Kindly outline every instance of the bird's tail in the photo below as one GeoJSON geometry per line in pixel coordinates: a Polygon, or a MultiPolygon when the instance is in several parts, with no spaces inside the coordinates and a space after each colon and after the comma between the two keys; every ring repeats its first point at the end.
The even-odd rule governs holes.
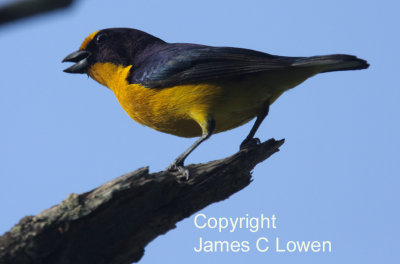
{"type": "Polygon", "coordinates": [[[348,70],[357,70],[369,68],[369,64],[365,60],[357,58],[357,57],[352,55],[336,54],[333,55],[315,56],[309,57],[305,57],[296,59],[292,66],[303,68],[301,67],[314,67],[320,69],[319,73],[320,72],[345,71],[348,70]]]}

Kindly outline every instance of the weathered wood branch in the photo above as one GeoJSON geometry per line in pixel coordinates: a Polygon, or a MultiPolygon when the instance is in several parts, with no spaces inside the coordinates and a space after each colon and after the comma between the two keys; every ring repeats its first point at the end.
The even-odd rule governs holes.
{"type": "Polygon", "coordinates": [[[67,7],[71,5],[75,0],[20,0],[18,1],[10,2],[9,4],[5,5],[0,8],[0,25],[18,20],[40,14],[49,12],[50,11],[62,9],[67,7]]]}
{"type": "Polygon", "coordinates": [[[59,204],[42,212],[38,215],[25,217],[7,233],[0,237],[0,263],[40,263],[63,264],[71,263],[75,264],[84,263],[125,263],[138,262],[143,255],[145,246],[158,236],[174,228],[177,222],[211,204],[225,199],[247,186],[251,181],[251,171],[255,166],[275,153],[284,142],[271,139],[258,146],[242,150],[230,157],[204,164],[194,164],[187,166],[190,173],[190,179],[186,181],[179,177],[179,174],[165,171],[149,174],[148,168],[142,168],[117,178],[91,191],[79,195],[71,194],[59,204]]]}

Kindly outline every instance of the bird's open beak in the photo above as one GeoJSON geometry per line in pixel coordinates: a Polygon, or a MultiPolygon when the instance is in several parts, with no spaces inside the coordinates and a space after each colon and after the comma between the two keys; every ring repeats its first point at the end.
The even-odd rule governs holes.
{"type": "Polygon", "coordinates": [[[87,73],[87,71],[90,65],[88,59],[90,57],[91,53],[87,51],[83,50],[79,50],[70,54],[66,57],[64,58],[62,62],[76,62],[73,65],[65,69],[64,72],[71,73],[87,73]]]}

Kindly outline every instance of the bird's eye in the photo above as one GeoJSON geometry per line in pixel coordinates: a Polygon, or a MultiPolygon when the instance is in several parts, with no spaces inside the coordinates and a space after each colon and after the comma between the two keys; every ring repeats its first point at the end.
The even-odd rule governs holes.
{"type": "Polygon", "coordinates": [[[95,39],[95,42],[98,44],[100,44],[104,42],[106,38],[106,35],[104,34],[98,34],[95,39]]]}

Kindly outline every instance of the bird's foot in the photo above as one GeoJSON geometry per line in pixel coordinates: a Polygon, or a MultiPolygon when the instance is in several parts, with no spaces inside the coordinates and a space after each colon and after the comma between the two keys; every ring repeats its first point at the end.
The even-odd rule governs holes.
{"type": "Polygon", "coordinates": [[[253,147],[260,145],[261,143],[260,139],[256,138],[251,138],[249,139],[245,139],[240,145],[240,150],[253,147]]]}
{"type": "Polygon", "coordinates": [[[177,160],[176,160],[168,166],[166,170],[169,171],[178,171],[182,176],[185,181],[189,180],[189,170],[187,169],[183,166],[183,162],[181,162],[177,160]]]}

